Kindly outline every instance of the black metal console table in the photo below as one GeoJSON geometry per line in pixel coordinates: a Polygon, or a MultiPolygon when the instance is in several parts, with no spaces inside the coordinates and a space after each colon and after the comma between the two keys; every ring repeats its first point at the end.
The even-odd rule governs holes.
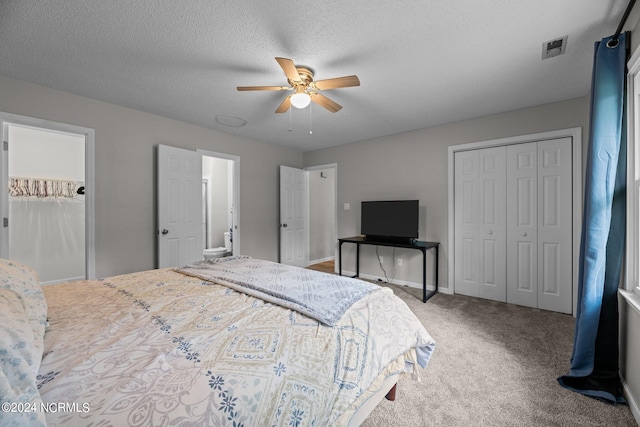
{"type": "Polygon", "coordinates": [[[342,244],[346,242],[356,244],[356,273],[354,277],[359,277],[359,261],[360,245],[365,245],[384,246],[402,248],[416,249],[421,251],[423,255],[423,302],[425,302],[432,296],[438,292],[438,252],[439,242],[417,241],[410,243],[391,242],[366,240],[363,235],[345,238],[339,238],[339,274],[342,275],[342,244]],[[435,290],[427,292],[426,283],[426,251],[430,249],[435,249],[435,290]]]}

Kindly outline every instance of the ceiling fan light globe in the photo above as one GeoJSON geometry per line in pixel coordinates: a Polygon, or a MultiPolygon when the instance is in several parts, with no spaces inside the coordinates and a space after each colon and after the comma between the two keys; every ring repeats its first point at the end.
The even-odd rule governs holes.
{"type": "Polygon", "coordinates": [[[305,93],[297,93],[293,95],[292,95],[290,99],[290,101],[291,105],[299,109],[301,109],[306,108],[310,103],[310,99],[311,101],[309,94],[305,93]]]}

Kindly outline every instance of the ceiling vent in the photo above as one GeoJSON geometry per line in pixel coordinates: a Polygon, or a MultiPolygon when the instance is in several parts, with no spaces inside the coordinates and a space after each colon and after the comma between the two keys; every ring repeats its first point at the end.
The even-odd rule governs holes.
{"type": "Polygon", "coordinates": [[[567,41],[568,35],[560,38],[549,41],[543,43],[542,50],[542,60],[552,57],[564,54],[565,52],[567,41]]]}

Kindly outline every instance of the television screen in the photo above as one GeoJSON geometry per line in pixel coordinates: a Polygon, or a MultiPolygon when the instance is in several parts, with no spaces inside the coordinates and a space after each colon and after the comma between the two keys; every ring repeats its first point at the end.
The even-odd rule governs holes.
{"type": "Polygon", "coordinates": [[[399,200],[397,201],[363,201],[361,207],[361,233],[371,239],[382,238],[397,238],[409,240],[418,238],[419,200],[399,200]]]}

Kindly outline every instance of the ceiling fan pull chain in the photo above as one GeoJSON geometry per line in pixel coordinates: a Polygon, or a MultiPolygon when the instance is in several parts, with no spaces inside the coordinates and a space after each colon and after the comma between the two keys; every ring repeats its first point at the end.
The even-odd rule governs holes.
{"type": "Polygon", "coordinates": [[[291,132],[292,130],[292,116],[291,109],[289,109],[289,127],[288,131],[291,132]]]}
{"type": "Polygon", "coordinates": [[[311,136],[312,132],[312,114],[311,109],[312,111],[312,106],[313,105],[309,104],[309,133],[311,136]]]}

